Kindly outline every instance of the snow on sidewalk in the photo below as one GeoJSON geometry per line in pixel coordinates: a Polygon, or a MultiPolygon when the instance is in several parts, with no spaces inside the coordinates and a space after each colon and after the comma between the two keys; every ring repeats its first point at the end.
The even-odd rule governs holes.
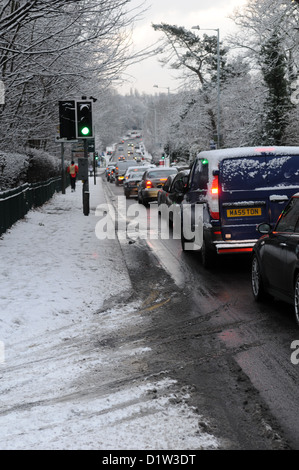
{"type": "Polygon", "coordinates": [[[198,420],[202,419],[188,404],[188,389],[178,390],[175,381],[164,371],[157,377],[139,377],[150,349],[140,334],[140,341],[131,333],[138,328],[141,332],[146,319],[139,314],[139,301],[107,309],[103,308],[104,302],[114,296],[116,286],[118,292],[130,293],[131,283],[124,263],[114,262],[122,256],[118,240],[97,240],[95,229],[98,218],[95,214],[96,206],[106,202],[100,177],[96,186],[90,180],[90,216],[83,216],[81,181],[77,185],[77,191],[73,194],[68,187],[66,195],[58,194],[42,207],[32,211],[0,237],[1,270],[0,275],[0,344],[3,348],[0,366],[0,449],[183,449],[216,448],[220,445],[213,435],[199,432],[198,420]],[[124,338],[124,344],[110,349],[103,340],[112,336],[124,338]],[[130,335],[136,338],[130,342],[130,335]]]}
{"type": "Polygon", "coordinates": [[[1,237],[0,250],[2,268],[0,274],[0,309],[1,313],[0,324],[0,340],[6,342],[19,335],[32,335],[28,325],[34,325],[34,332],[47,329],[47,322],[53,322],[54,316],[60,316],[55,320],[58,324],[62,318],[70,313],[78,318],[102,307],[103,302],[114,294],[116,285],[119,292],[128,290],[131,286],[128,274],[124,264],[114,262],[121,254],[119,244],[114,240],[98,240],[95,235],[95,226],[99,219],[95,215],[96,206],[106,202],[101,186],[101,181],[98,177],[97,186],[90,182],[90,216],[84,216],[82,206],[82,182],[77,183],[77,190],[73,194],[68,187],[65,195],[57,194],[41,208],[29,212],[24,219],[18,222],[6,233],[1,237]]]}

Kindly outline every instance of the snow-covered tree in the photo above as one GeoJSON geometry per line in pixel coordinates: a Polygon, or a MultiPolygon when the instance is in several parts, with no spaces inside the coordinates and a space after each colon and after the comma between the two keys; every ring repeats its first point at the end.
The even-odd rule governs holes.
{"type": "Polygon", "coordinates": [[[102,89],[110,86],[113,80],[117,80],[125,66],[128,56],[128,47],[130,39],[128,32],[131,20],[125,12],[130,0],[70,0],[66,2],[62,0],[1,0],[0,5],[0,63],[1,77],[5,85],[6,93],[6,101],[1,110],[0,118],[2,124],[0,138],[1,145],[18,146],[31,145],[46,148],[54,141],[58,119],[58,100],[68,99],[100,94],[102,89]]]}
{"type": "Polygon", "coordinates": [[[262,107],[256,101],[256,121],[258,125],[252,138],[253,142],[274,144],[289,143],[295,138],[294,131],[295,126],[288,125],[293,121],[296,110],[291,104],[291,85],[298,76],[298,33],[297,28],[299,16],[298,8],[294,3],[283,0],[249,0],[246,6],[235,11],[233,18],[239,27],[239,34],[234,36],[230,42],[232,47],[242,50],[244,56],[250,65],[250,72],[260,91],[260,97],[263,103],[262,107]]]}
{"type": "MultiPolygon", "coordinates": [[[[217,36],[204,34],[202,39],[196,34],[182,27],[161,23],[163,24],[154,24],[153,28],[157,31],[164,33],[165,38],[161,40],[161,45],[159,49],[163,56],[161,63],[168,66],[172,69],[180,71],[185,86],[187,83],[193,88],[198,90],[197,98],[206,109],[206,115],[210,121],[208,125],[211,129],[210,139],[217,134],[217,97],[215,91],[216,87],[218,58],[217,41],[217,36]]],[[[220,43],[219,53],[221,77],[223,81],[225,76],[223,72],[226,65],[226,55],[227,51],[220,43]]]]}

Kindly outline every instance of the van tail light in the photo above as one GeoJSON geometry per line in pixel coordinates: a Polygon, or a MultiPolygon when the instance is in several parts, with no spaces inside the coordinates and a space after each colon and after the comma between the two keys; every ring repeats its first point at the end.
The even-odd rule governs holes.
{"type": "Polygon", "coordinates": [[[219,184],[218,175],[215,175],[213,179],[211,188],[211,192],[212,196],[218,196],[219,192],[219,184]]]}
{"type": "Polygon", "coordinates": [[[210,212],[211,217],[216,220],[219,220],[219,182],[218,175],[215,175],[213,179],[212,184],[210,190],[211,197],[210,212]]]}
{"type": "Polygon", "coordinates": [[[153,186],[152,182],[148,180],[147,182],[146,180],[146,187],[147,189],[152,188],[153,188],[153,186]]]}

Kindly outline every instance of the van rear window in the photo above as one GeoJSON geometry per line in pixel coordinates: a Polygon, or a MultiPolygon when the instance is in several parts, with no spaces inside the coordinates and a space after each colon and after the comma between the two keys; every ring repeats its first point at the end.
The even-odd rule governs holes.
{"type": "Polygon", "coordinates": [[[268,156],[226,159],[220,163],[220,179],[223,191],[240,190],[250,190],[277,187],[286,187],[299,185],[299,156],[294,155],[290,156],[268,156]]]}
{"type": "Polygon", "coordinates": [[[284,187],[289,186],[299,186],[299,155],[293,155],[291,156],[283,156],[279,157],[275,156],[271,156],[267,157],[268,179],[268,184],[271,186],[280,186],[280,185],[284,187]]]}

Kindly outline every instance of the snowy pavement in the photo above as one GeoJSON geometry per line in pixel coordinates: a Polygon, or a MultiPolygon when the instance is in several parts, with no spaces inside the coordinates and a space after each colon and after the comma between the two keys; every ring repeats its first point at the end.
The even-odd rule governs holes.
{"type": "Polygon", "coordinates": [[[114,263],[115,259],[123,259],[118,240],[98,240],[94,230],[99,219],[96,215],[97,205],[107,203],[100,178],[95,186],[90,179],[90,216],[84,217],[82,207],[82,182],[77,183],[77,191],[73,194],[68,187],[65,195],[57,194],[46,205],[31,212],[0,237],[1,268],[0,273],[0,449],[75,449],[116,450],[175,449],[179,450],[218,449],[220,444],[213,435],[200,431],[199,421],[205,419],[188,404],[188,388],[179,389],[174,379],[164,371],[154,377],[146,375],[146,357],[151,351],[145,340],[129,340],[129,333],[137,328],[141,331],[146,320],[140,313],[140,300],[130,300],[124,305],[111,305],[116,287],[128,297],[131,292],[131,282],[124,262],[114,263]],[[112,348],[104,340],[113,334],[125,338],[122,347],[112,348]],[[139,372],[143,367],[144,373],[142,379],[139,372]]]}

